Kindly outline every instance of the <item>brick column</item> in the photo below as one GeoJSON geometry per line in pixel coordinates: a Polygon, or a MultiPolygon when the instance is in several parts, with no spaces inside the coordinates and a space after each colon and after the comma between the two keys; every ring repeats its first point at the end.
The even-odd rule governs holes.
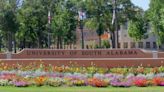
{"type": "Polygon", "coordinates": [[[12,59],[12,53],[11,52],[7,52],[6,55],[6,59],[12,59]]]}
{"type": "Polygon", "coordinates": [[[158,51],[152,51],[153,57],[154,58],[158,58],[158,51]]]}

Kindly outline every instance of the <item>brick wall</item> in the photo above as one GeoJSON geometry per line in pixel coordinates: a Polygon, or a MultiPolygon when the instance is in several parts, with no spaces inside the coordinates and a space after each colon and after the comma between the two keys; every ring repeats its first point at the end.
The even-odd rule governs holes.
{"type": "Polygon", "coordinates": [[[11,57],[11,59],[6,59],[7,55],[8,54],[0,54],[0,57],[1,61],[10,65],[18,63],[25,65],[27,65],[33,62],[37,62],[38,63],[43,62],[47,64],[50,64],[58,66],[66,65],[67,66],[73,66],[71,65],[78,66],[89,66],[94,65],[98,67],[126,67],[124,66],[131,67],[144,66],[144,67],[148,66],[149,67],[164,66],[164,52],[161,52],[157,53],[158,57],[159,58],[153,58],[153,53],[140,50],[141,49],[120,49],[114,50],[116,49],[110,50],[111,49],[101,50],[62,50],[44,49],[24,49],[24,50],[16,54],[12,54],[11,57]]]}
{"type": "Polygon", "coordinates": [[[159,52],[158,54],[159,58],[164,58],[164,52],[159,52]]]}
{"type": "Polygon", "coordinates": [[[35,62],[39,64],[41,62],[47,64],[51,64],[57,66],[64,66],[62,65],[69,66],[73,66],[82,67],[82,66],[86,67],[94,65],[94,66],[99,67],[110,67],[108,68],[115,67],[136,67],[140,66],[147,67],[151,67],[164,66],[164,59],[132,59],[128,60],[130,59],[110,60],[51,60],[53,59],[49,60],[42,59],[34,60],[24,60],[20,59],[18,60],[2,60],[1,62],[7,63],[9,65],[17,64],[17,63],[25,65],[29,65],[30,63],[35,62]]]}
{"type": "MultiPolygon", "coordinates": [[[[110,50],[112,49],[96,50],[98,49],[94,50],[62,50],[46,49],[24,49],[24,50],[16,54],[11,54],[11,59],[26,59],[33,58],[31,59],[36,58],[153,58],[153,53],[151,52],[146,52],[139,49],[119,49],[115,50],[115,49],[110,50]]],[[[0,54],[0,59],[6,59],[7,55],[8,54],[0,54]]],[[[158,54],[159,58],[164,58],[164,53],[160,52],[158,54]]]]}
{"type": "Polygon", "coordinates": [[[1,53],[0,55],[0,59],[5,59],[6,58],[6,54],[1,53]]]}

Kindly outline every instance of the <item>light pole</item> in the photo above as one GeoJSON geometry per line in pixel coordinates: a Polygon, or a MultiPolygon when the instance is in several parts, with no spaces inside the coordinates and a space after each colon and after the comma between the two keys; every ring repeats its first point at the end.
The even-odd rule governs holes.
{"type": "Polygon", "coordinates": [[[79,13],[79,21],[81,32],[81,47],[83,50],[85,45],[84,42],[84,34],[83,30],[84,24],[83,25],[84,20],[86,17],[85,13],[81,10],[77,13],[79,13]]]}
{"type": "Polygon", "coordinates": [[[84,38],[83,25],[83,20],[78,21],[80,22],[81,35],[81,48],[84,49],[84,38]]]}

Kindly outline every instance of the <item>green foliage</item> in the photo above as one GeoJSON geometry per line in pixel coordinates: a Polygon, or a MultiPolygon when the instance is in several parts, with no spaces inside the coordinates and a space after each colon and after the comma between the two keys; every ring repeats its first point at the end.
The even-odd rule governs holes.
{"type": "Polygon", "coordinates": [[[110,13],[109,7],[110,9],[111,7],[107,5],[108,0],[89,0],[87,1],[86,2],[86,10],[89,15],[87,16],[90,17],[86,20],[86,24],[85,24],[87,28],[89,28],[93,30],[96,30],[97,34],[99,37],[99,47],[101,47],[101,40],[100,36],[105,32],[103,31],[106,31],[110,29],[111,29],[112,25],[111,27],[110,21],[112,18],[111,19],[109,18],[113,15],[111,14],[110,13]]]}
{"type": "Polygon", "coordinates": [[[76,16],[77,14],[75,9],[76,9],[73,5],[74,2],[69,1],[65,2],[68,4],[64,4],[61,2],[59,3],[56,8],[56,13],[54,17],[53,15],[52,25],[53,33],[54,37],[58,39],[57,42],[58,43],[61,43],[56,45],[59,47],[60,44],[60,48],[64,48],[61,46],[63,46],[63,42],[68,45],[69,44],[75,43],[76,39],[76,35],[75,34],[77,33],[75,33],[77,22],[76,16]]]}
{"type": "MultiPolygon", "coordinates": [[[[3,35],[10,34],[6,32],[13,32],[14,35],[16,35],[18,46],[22,48],[44,48],[48,46],[47,41],[48,31],[51,30],[51,34],[56,34],[56,31],[53,31],[59,26],[63,33],[60,33],[61,31],[59,33],[60,36],[63,36],[63,38],[62,42],[65,41],[65,43],[70,44],[74,43],[76,40],[75,32],[76,26],[77,25],[75,16],[77,15],[76,4],[76,0],[72,1],[68,0],[67,2],[63,0],[33,0],[35,1],[28,0],[24,0],[21,5],[20,0],[2,0],[0,2],[0,11],[0,29],[5,32],[3,35]],[[52,19],[53,21],[52,16],[54,16],[54,19],[60,20],[56,23],[59,25],[50,25],[54,29],[48,29],[50,28],[48,24],[48,11],[51,11],[51,21],[52,19]],[[61,9],[62,8],[64,7],[66,9],[63,11],[60,9],[59,8],[59,4],[61,9]],[[62,19],[62,20],[59,19],[63,18],[62,19]],[[63,24],[60,23],[64,22],[63,23],[63,24]],[[61,11],[60,13],[58,12],[61,11]]],[[[8,40],[7,36],[6,35],[6,40],[8,40]]],[[[51,37],[54,36],[55,39],[55,36],[53,35],[51,35],[51,37]]],[[[12,40],[13,39],[11,39],[10,44],[12,40]]]]}
{"type": "Polygon", "coordinates": [[[148,14],[147,14],[151,24],[153,33],[157,36],[157,45],[159,46],[163,44],[164,42],[164,37],[163,39],[164,33],[164,28],[163,24],[164,18],[163,19],[164,13],[163,14],[164,5],[163,7],[164,1],[162,0],[151,0],[150,5],[150,9],[148,10],[148,14]]]}
{"type": "Polygon", "coordinates": [[[4,30],[4,34],[3,34],[5,38],[6,43],[8,48],[8,51],[12,51],[12,40],[16,37],[14,37],[16,32],[18,29],[19,24],[17,20],[17,11],[18,9],[17,4],[16,2],[20,0],[11,0],[13,1],[9,0],[1,0],[0,3],[1,3],[0,6],[0,27],[3,32],[4,30]]]}
{"type": "Polygon", "coordinates": [[[141,17],[141,15],[137,15],[140,9],[132,4],[131,0],[116,0],[116,6],[112,1],[114,0],[24,0],[22,3],[21,0],[0,0],[0,29],[2,32],[3,46],[8,47],[9,51],[12,50],[13,41],[18,44],[14,47],[29,48],[44,48],[48,47],[47,40],[48,42],[48,34],[50,30],[52,43],[63,49],[64,45],[70,45],[76,43],[76,33],[75,31],[78,25],[77,20],[78,10],[83,10],[86,12],[87,18],[84,22],[86,27],[96,31],[100,41],[99,46],[100,48],[102,43],[100,37],[105,31],[111,32],[112,38],[112,46],[115,41],[114,31],[116,30],[115,27],[117,26],[119,31],[119,26],[130,20],[129,31],[130,36],[136,40],[140,40],[146,36],[144,36],[145,30],[145,19],[149,20],[152,27],[153,33],[158,37],[157,41],[158,45],[164,44],[164,37],[163,39],[164,33],[164,6],[163,8],[164,0],[151,0],[150,9],[146,13],[146,17],[141,17]],[[116,7],[117,19],[118,23],[114,26],[111,22],[112,22],[113,12],[114,7],[116,7]],[[51,11],[51,25],[48,24],[48,11],[51,11]]]}
{"type": "Polygon", "coordinates": [[[145,38],[145,34],[147,31],[146,23],[145,22],[143,17],[142,16],[141,14],[140,16],[136,16],[136,19],[134,20],[129,21],[128,26],[128,32],[129,36],[135,40],[135,41],[139,41],[145,38]]]}
{"type": "Polygon", "coordinates": [[[110,48],[110,45],[109,40],[103,40],[102,43],[102,47],[105,48],[110,48]]]}
{"type": "Polygon", "coordinates": [[[163,27],[164,27],[164,8],[163,8],[160,10],[161,20],[160,22],[163,27]]]}
{"type": "Polygon", "coordinates": [[[41,47],[39,48],[44,47],[40,45],[42,44],[46,44],[45,40],[48,38],[46,38],[47,36],[47,31],[46,33],[47,26],[46,28],[47,22],[47,16],[44,15],[47,15],[46,11],[46,6],[44,6],[44,2],[39,1],[35,2],[34,1],[31,5],[31,1],[28,1],[28,0],[24,2],[24,4],[19,11],[18,17],[20,24],[20,29],[18,33],[17,32],[17,37],[20,39],[19,42],[23,42],[24,41],[26,43],[31,45],[31,47],[41,47]],[[41,35],[44,34],[46,35],[41,35]]]}
{"type": "MultiPolygon", "coordinates": [[[[131,20],[132,19],[135,17],[136,12],[135,10],[140,8],[134,6],[131,2],[130,0],[116,0],[116,4],[115,6],[112,0],[87,0],[85,1],[86,3],[86,9],[88,16],[88,18],[86,22],[86,27],[93,29],[91,30],[96,30],[98,36],[100,36],[105,32],[103,31],[107,31],[113,33],[112,35],[116,35],[114,33],[115,30],[116,32],[116,28],[115,27],[119,28],[119,26],[125,23],[126,21],[127,23],[127,19],[131,20]],[[116,7],[117,17],[116,15],[117,21],[118,23],[115,25],[112,24],[113,12],[114,7],[116,7]]],[[[113,36],[112,39],[112,44],[110,45],[114,45],[115,39],[116,36],[113,36]]],[[[99,45],[101,48],[101,39],[99,39],[100,41],[99,45]]]]}

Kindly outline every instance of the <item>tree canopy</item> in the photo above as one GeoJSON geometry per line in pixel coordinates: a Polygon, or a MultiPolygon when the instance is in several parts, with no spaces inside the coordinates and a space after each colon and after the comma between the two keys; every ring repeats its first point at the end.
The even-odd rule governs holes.
{"type": "Polygon", "coordinates": [[[129,21],[128,22],[128,33],[130,37],[134,39],[134,41],[141,41],[139,40],[145,39],[148,34],[148,28],[149,30],[148,25],[148,24],[147,20],[144,15],[144,12],[142,10],[138,10],[137,9],[138,13],[136,13],[135,17],[129,21]]]}
{"type": "Polygon", "coordinates": [[[164,17],[163,19],[164,13],[164,1],[162,0],[151,0],[150,5],[150,7],[147,13],[149,13],[147,15],[151,25],[153,33],[157,36],[157,45],[160,46],[164,43],[164,23],[163,25],[164,17]]]}

